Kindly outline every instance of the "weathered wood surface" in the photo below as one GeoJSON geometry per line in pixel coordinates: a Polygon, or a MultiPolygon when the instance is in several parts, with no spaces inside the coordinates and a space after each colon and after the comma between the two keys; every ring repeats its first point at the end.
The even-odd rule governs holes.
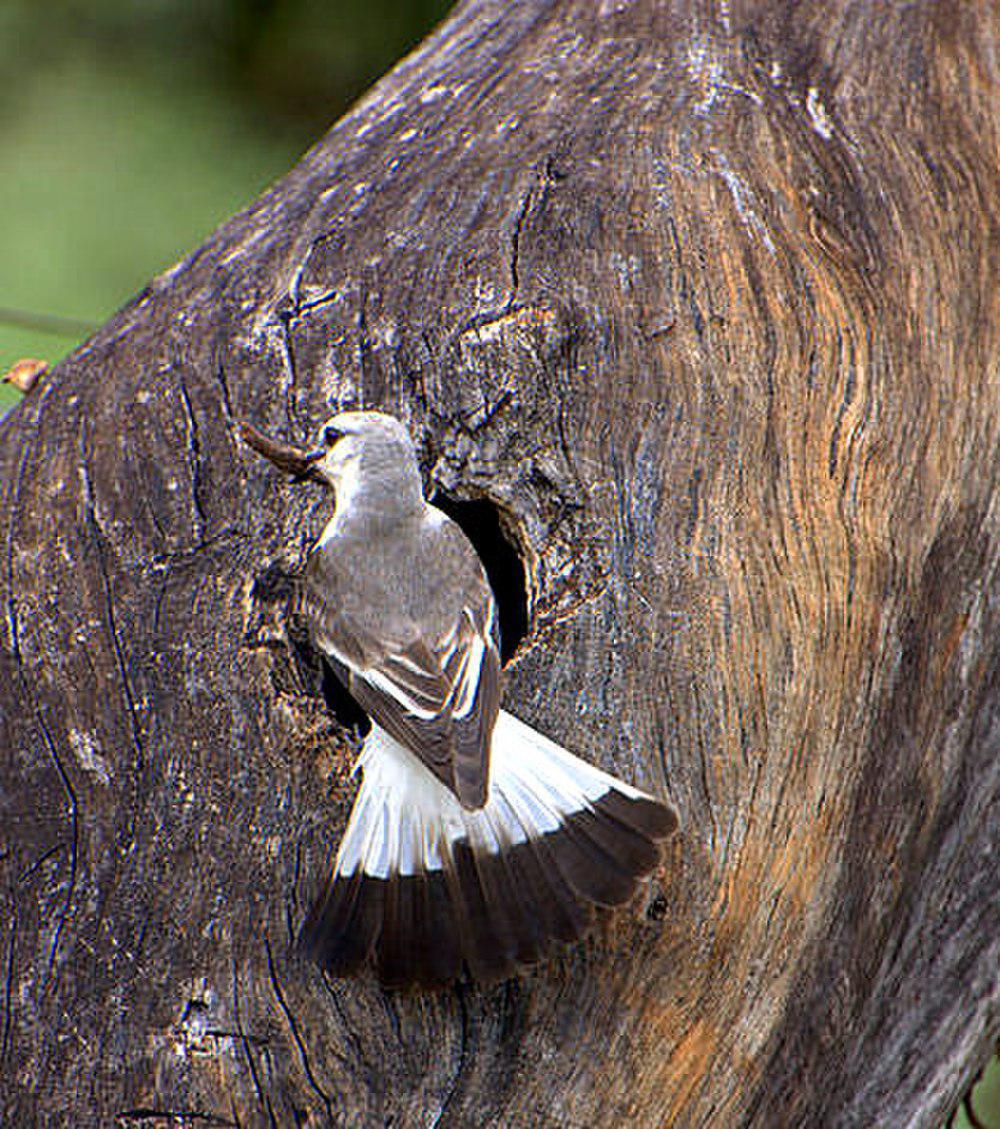
{"type": "Polygon", "coordinates": [[[170,1124],[511,1126],[940,1124],[997,1034],[1000,994],[1000,657],[998,9],[995,4],[486,1],[468,3],[328,134],[288,177],[145,291],[0,425],[3,560],[0,671],[0,1073],[4,1124],[170,1124]],[[489,496],[517,525],[534,586],[533,631],[508,680],[507,707],[591,759],[673,799],[685,826],[647,896],[551,963],[499,988],[398,997],[365,983],[327,982],[290,947],[347,817],[351,752],[288,646],[280,567],[296,568],[329,503],[318,489],[288,487],[237,441],[237,419],[302,442],[333,404],[361,401],[398,411],[425,441],[429,480],[454,496],[489,496]]]}

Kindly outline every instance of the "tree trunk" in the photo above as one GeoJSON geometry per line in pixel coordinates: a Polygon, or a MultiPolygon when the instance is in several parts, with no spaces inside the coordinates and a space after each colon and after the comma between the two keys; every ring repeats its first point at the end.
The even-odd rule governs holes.
{"type": "Polygon", "coordinates": [[[1000,359],[999,11],[995,4],[711,3],[707,0],[472,0],[370,93],[284,180],[151,286],[39,386],[0,426],[4,559],[0,666],[1,1110],[5,1124],[527,1126],[940,1125],[996,1039],[1000,1022],[1000,359]],[[596,935],[505,985],[400,995],[361,981],[330,981],[294,951],[294,935],[325,879],[354,791],[351,743],[318,692],[289,616],[291,578],[330,509],[322,491],[289,487],[238,441],[239,419],[300,443],[336,405],[381,406],[403,417],[423,443],[429,487],[496,506],[527,568],[531,628],[507,675],[505,707],[583,756],[676,803],[683,825],[655,879],[630,908],[603,917],[596,935]]]}

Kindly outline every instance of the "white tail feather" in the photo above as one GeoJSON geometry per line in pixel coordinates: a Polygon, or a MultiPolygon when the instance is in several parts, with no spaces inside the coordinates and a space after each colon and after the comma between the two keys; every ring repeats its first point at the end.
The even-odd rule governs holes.
{"type": "Polygon", "coordinates": [[[443,869],[447,865],[446,844],[465,838],[473,849],[495,854],[506,847],[556,831],[566,817],[576,811],[590,809],[611,789],[633,800],[645,794],[576,757],[505,711],[500,712],[493,734],[489,796],[483,809],[464,809],[456,797],[416,756],[374,723],[355,767],[363,769],[363,782],[338,853],[335,873],[347,878],[360,868],[373,878],[443,869]]]}
{"type": "Polygon", "coordinates": [[[374,955],[380,979],[387,985],[448,983],[467,966],[478,979],[495,979],[539,958],[553,938],[569,941],[583,933],[591,918],[591,904],[616,905],[628,900],[638,880],[656,866],[657,844],[677,826],[673,809],[584,762],[503,711],[494,728],[488,798],[482,809],[468,809],[416,756],[374,724],[358,761],[364,778],[340,847],[332,880],[302,928],[302,945],[335,975],[350,975],[374,955]]]}

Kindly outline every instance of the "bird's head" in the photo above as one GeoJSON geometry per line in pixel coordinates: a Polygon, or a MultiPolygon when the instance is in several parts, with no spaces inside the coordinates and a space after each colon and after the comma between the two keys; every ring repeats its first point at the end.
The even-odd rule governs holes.
{"type": "Polygon", "coordinates": [[[331,417],[319,428],[314,449],[306,451],[272,440],[247,424],[242,425],[243,438],[253,449],[297,480],[317,481],[331,486],[336,492],[338,509],[348,504],[362,485],[373,493],[396,495],[402,505],[422,497],[420,477],[414,444],[405,426],[393,417],[379,411],[343,411],[331,417]]]}
{"type": "Polygon", "coordinates": [[[416,469],[416,454],[413,442],[405,426],[393,417],[379,411],[345,411],[332,416],[319,428],[312,473],[333,486],[340,498],[350,492],[360,478],[391,480],[403,470],[416,469]]]}

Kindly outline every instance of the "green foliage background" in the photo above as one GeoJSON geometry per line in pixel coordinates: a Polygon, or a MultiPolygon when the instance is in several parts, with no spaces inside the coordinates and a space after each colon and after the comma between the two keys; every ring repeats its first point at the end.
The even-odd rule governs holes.
{"type": "MultiPolygon", "coordinates": [[[[82,327],[55,334],[12,325],[11,311],[61,315],[96,327],[149,280],[199,244],[210,231],[284,173],[364,89],[418,42],[452,5],[444,0],[46,0],[0,0],[0,67],[4,76],[0,115],[0,374],[21,357],[34,356],[55,362],[87,336],[82,327]]],[[[1000,1062],[995,1059],[975,1093],[975,1111],[983,1125],[1000,1129],[1000,1062]]],[[[17,392],[0,385],[0,413],[19,399],[17,392]]],[[[957,1114],[956,1128],[973,1129],[964,1113],[957,1114]]]]}

